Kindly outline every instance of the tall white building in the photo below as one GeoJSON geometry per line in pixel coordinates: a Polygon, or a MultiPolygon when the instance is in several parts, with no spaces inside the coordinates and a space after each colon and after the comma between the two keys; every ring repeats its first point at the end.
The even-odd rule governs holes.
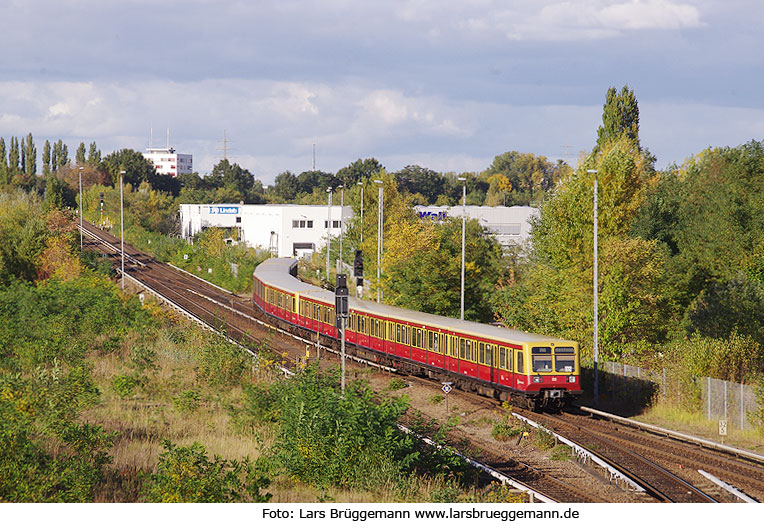
{"type": "Polygon", "coordinates": [[[192,155],[177,153],[173,147],[159,148],[150,147],[142,155],[151,162],[157,174],[167,174],[173,176],[177,176],[180,174],[188,174],[193,172],[193,166],[192,155]]]}
{"type": "MultiPolygon", "coordinates": [[[[268,204],[259,205],[230,204],[180,204],[181,235],[184,239],[190,239],[199,232],[209,227],[234,228],[238,230],[239,239],[251,247],[271,250],[275,256],[282,257],[300,256],[311,253],[326,244],[327,231],[333,237],[339,237],[342,219],[342,207],[338,206],[314,205],[268,204]]],[[[352,215],[352,207],[344,206],[345,223],[352,215]]]]}

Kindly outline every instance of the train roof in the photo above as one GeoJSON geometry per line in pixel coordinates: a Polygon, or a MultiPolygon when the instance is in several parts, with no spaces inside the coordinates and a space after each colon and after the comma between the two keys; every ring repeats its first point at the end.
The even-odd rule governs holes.
{"type": "MultiPolygon", "coordinates": [[[[381,317],[385,317],[468,334],[515,343],[536,342],[561,342],[570,343],[574,341],[495,326],[431,314],[369,301],[350,296],[349,301],[350,309],[381,317]]],[[[297,260],[292,258],[270,258],[260,264],[254,273],[258,278],[273,287],[292,293],[299,293],[300,297],[306,297],[334,306],[335,296],[333,292],[301,281],[289,272],[293,270],[296,274],[297,260]]]]}

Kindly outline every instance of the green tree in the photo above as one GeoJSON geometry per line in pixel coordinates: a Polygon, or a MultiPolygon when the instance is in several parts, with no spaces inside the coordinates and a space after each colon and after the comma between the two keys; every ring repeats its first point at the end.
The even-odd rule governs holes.
{"type": "Polygon", "coordinates": [[[0,186],[6,183],[10,180],[8,174],[9,170],[8,166],[6,150],[6,146],[4,138],[0,137],[0,186]]]}
{"type": "Polygon", "coordinates": [[[624,85],[619,93],[614,86],[608,89],[602,115],[603,125],[598,128],[597,135],[597,145],[599,149],[607,143],[617,139],[622,135],[636,142],[637,147],[639,147],[639,112],[638,103],[633,90],[629,89],[628,85],[624,85]]]}
{"type": "Polygon", "coordinates": [[[496,156],[485,172],[491,184],[490,190],[496,195],[501,194],[503,204],[529,205],[533,203],[540,203],[544,197],[562,178],[570,173],[570,169],[564,162],[558,161],[555,165],[542,156],[536,156],[531,153],[522,153],[515,151],[510,151],[496,156]]]}
{"type": "Polygon", "coordinates": [[[48,177],[51,172],[51,146],[50,141],[46,139],[43,150],[43,158],[42,156],[43,164],[43,176],[48,177]]]}
{"type": "Polygon", "coordinates": [[[75,161],[78,166],[84,165],[86,160],[86,148],[84,142],[81,142],[78,147],[76,151],[75,157],[75,161]]]}
{"type": "Polygon", "coordinates": [[[8,164],[9,176],[13,177],[19,174],[20,168],[20,155],[18,139],[15,137],[11,137],[10,144],[8,159],[8,164]]]}
{"type": "Polygon", "coordinates": [[[150,183],[156,179],[156,173],[154,167],[141,153],[131,149],[123,149],[114,152],[103,158],[103,165],[109,174],[113,182],[119,183],[120,179],[120,172],[125,170],[124,181],[125,184],[131,184],[135,189],[144,181],[150,183]]]}
{"type": "Polygon", "coordinates": [[[272,190],[282,201],[289,201],[295,199],[298,193],[298,181],[296,175],[289,171],[285,171],[275,177],[275,183],[272,190]]]}
{"type": "Polygon", "coordinates": [[[101,163],[101,151],[97,149],[96,141],[92,141],[89,146],[88,156],[86,162],[91,165],[97,165],[101,163]]]}
{"type": "Polygon", "coordinates": [[[36,175],[37,171],[37,150],[33,138],[32,133],[29,133],[26,138],[25,146],[26,160],[26,170],[25,174],[32,176],[36,175]]]}
{"type": "Polygon", "coordinates": [[[439,196],[444,195],[446,180],[441,174],[429,169],[414,165],[410,165],[395,173],[400,189],[412,194],[420,194],[424,199],[425,204],[434,204],[439,196]]]}
{"type": "Polygon", "coordinates": [[[224,189],[219,196],[221,198],[228,198],[230,202],[237,202],[240,200],[254,204],[261,204],[265,202],[263,184],[258,180],[256,180],[250,171],[241,167],[237,164],[231,164],[226,158],[215,165],[210,175],[205,178],[206,185],[211,188],[224,189]]]}
{"type": "Polygon", "coordinates": [[[372,176],[385,168],[374,158],[368,158],[363,160],[359,159],[347,166],[337,171],[336,176],[345,187],[349,188],[358,182],[371,180],[372,176]]]}

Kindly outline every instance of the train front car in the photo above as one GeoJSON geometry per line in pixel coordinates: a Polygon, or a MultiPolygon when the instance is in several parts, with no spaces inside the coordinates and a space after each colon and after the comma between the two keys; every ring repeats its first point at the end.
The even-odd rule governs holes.
{"type": "Polygon", "coordinates": [[[554,340],[548,341],[526,343],[523,348],[523,354],[525,358],[524,375],[516,377],[516,388],[525,398],[527,407],[532,408],[559,409],[570,403],[574,397],[581,394],[580,369],[578,353],[578,344],[572,341],[554,340]]]}

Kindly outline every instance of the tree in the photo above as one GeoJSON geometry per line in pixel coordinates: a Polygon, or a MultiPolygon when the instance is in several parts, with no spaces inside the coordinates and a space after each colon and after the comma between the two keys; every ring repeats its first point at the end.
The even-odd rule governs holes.
{"type": "Polygon", "coordinates": [[[48,176],[51,172],[51,146],[50,141],[46,139],[44,146],[43,153],[43,176],[48,176]]]}
{"type": "Polygon", "coordinates": [[[85,156],[86,150],[84,142],[81,142],[76,150],[75,159],[77,166],[81,166],[85,164],[85,156]]]}
{"type": "Polygon", "coordinates": [[[264,195],[264,190],[261,182],[255,179],[250,171],[241,167],[237,164],[231,164],[226,158],[215,165],[210,175],[205,177],[205,184],[211,188],[225,189],[224,196],[231,197],[241,197],[241,199],[249,203],[260,204],[265,202],[264,195]]]}
{"type": "Polygon", "coordinates": [[[18,174],[20,169],[20,158],[19,145],[18,141],[15,137],[11,137],[10,144],[8,159],[8,164],[9,176],[12,177],[18,174]]]}
{"type": "Polygon", "coordinates": [[[6,146],[4,138],[0,138],[0,185],[4,184],[9,181],[8,174],[8,167],[6,155],[6,146]]]}
{"type": "Polygon", "coordinates": [[[615,140],[623,135],[634,141],[639,148],[639,108],[633,90],[629,89],[628,85],[624,85],[620,92],[616,91],[615,87],[610,87],[607,92],[602,116],[603,125],[598,128],[597,148],[600,148],[610,141],[615,140]]]}
{"type": "Polygon", "coordinates": [[[114,152],[103,158],[103,165],[111,177],[113,183],[119,183],[121,171],[125,170],[124,180],[125,184],[131,184],[135,189],[144,181],[151,182],[155,180],[156,174],[154,167],[141,153],[131,149],[124,149],[114,152]]]}
{"type": "Polygon", "coordinates": [[[296,198],[298,191],[298,181],[296,175],[289,171],[285,171],[276,176],[273,191],[279,198],[285,201],[290,201],[296,198]]]}
{"type": "Polygon", "coordinates": [[[395,175],[399,182],[399,188],[412,194],[421,194],[427,204],[434,204],[439,196],[443,194],[445,190],[446,179],[441,174],[429,169],[414,165],[409,165],[398,171],[395,175]]]}
{"type": "Polygon", "coordinates": [[[490,191],[495,195],[501,194],[503,204],[529,205],[533,203],[540,203],[546,194],[565,176],[570,173],[570,169],[563,161],[559,161],[555,164],[550,162],[543,156],[536,156],[531,153],[522,153],[515,151],[510,151],[496,156],[485,172],[491,185],[490,191]]]}
{"type": "Polygon", "coordinates": [[[101,151],[97,149],[96,142],[94,141],[90,143],[88,154],[88,157],[86,162],[91,165],[95,165],[100,164],[101,160],[101,151]]]}
{"type": "Polygon", "coordinates": [[[348,188],[361,181],[366,181],[371,180],[372,176],[385,168],[374,158],[369,158],[362,160],[360,159],[341,169],[335,175],[345,187],[348,188]]]}
{"type": "Polygon", "coordinates": [[[25,149],[26,169],[25,174],[32,176],[36,175],[37,169],[36,161],[37,159],[37,152],[35,144],[33,138],[32,133],[29,133],[26,138],[25,146],[24,151],[25,149]]]}

